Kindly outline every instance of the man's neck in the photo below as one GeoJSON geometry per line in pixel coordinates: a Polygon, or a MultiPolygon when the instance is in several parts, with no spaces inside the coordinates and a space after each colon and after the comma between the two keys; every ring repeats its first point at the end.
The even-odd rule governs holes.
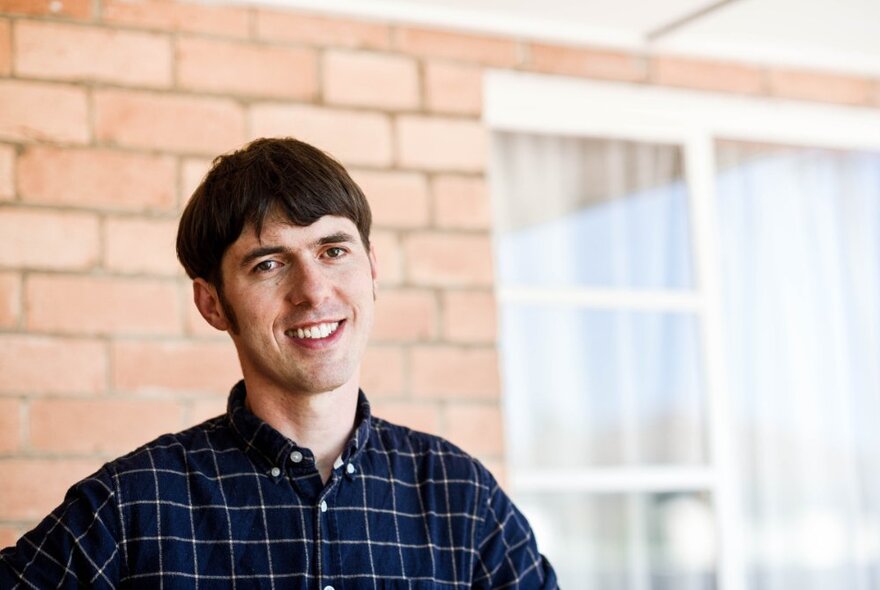
{"type": "Polygon", "coordinates": [[[352,434],[357,406],[358,392],[357,381],[353,379],[336,390],[315,394],[294,393],[258,384],[253,385],[246,380],[247,393],[246,404],[250,411],[301,447],[307,448],[314,453],[317,468],[324,482],[328,481],[335,461],[341,454],[352,434]]]}

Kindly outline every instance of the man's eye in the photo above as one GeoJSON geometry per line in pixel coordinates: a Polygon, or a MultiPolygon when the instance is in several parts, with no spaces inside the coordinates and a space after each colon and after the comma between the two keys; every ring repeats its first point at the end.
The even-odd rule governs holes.
{"type": "Polygon", "coordinates": [[[331,247],[326,250],[326,255],[330,258],[337,258],[343,256],[345,253],[345,249],[338,247],[331,247]]]}
{"type": "Polygon", "coordinates": [[[276,260],[264,260],[256,265],[254,268],[255,271],[260,272],[267,272],[273,270],[277,268],[279,264],[276,260]]]}

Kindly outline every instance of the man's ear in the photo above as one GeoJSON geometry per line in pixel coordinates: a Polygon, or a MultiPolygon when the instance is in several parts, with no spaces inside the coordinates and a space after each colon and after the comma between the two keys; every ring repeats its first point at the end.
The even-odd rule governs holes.
{"type": "Polygon", "coordinates": [[[215,286],[201,278],[197,278],[193,280],[193,299],[196,306],[203,318],[214,328],[221,331],[229,331],[230,325],[225,313],[215,286]]]}

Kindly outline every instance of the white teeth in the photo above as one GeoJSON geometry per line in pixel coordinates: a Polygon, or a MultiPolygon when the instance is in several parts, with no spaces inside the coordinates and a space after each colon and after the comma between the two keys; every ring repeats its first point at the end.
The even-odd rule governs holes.
{"type": "Polygon", "coordinates": [[[301,339],[316,339],[325,338],[336,331],[339,325],[339,322],[333,322],[331,323],[324,323],[307,328],[304,329],[300,328],[290,331],[291,335],[301,339]]]}

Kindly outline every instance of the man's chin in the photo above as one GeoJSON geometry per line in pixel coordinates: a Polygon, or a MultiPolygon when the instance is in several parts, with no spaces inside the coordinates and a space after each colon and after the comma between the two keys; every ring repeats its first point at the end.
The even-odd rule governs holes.
{"type": "Polygon", "coordinates": [[[286,388],[290,391],[308,395],[318,395],[339,390],[351,381],[351,376],[346,377],[339,375],[318,375],[303,379],[291,380],[286,388]]]}

